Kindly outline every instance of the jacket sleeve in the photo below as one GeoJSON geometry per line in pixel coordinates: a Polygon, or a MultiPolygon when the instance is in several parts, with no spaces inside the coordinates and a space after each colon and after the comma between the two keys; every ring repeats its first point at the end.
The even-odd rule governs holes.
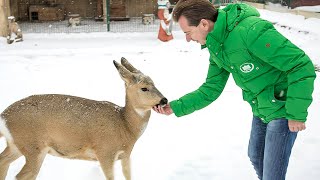
{"type": "Polygon", "coordinates": [[[312,94],[314,87],[314,81],[316,76],[314,66],[308,56],[299,48],[292,43],[277,31],[270,22],[262,20],[254,24],[249,30],[247,36],[247,45],[250,52],[265,62],[287,74],[288,82],[288,88],[285,108],[286,108],[286,119],[296,120],[304,122],[306,121],[307,114],[307,110],[312,101],[312,94]]]}
{"type": "Polygon", "coordinates": [[[229,72],[223,69],[218,67],[213,61],[211,61],[208,72],[206,80],[198,89],[192,92],[185,95],[177,100],[170,102],[170,105],[174,113],[177,117],[180,117],[191,113],[197,110],[201,109],[205,107],[218,98],[222,92],[225,86],[229,76],[229,72]]]}

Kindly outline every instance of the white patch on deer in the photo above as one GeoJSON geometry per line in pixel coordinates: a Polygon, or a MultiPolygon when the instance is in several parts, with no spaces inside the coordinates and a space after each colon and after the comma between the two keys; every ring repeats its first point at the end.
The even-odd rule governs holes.
{"type": "Polygon", "coordinates": [[[116,105],[113,107],[115,107],[115,111],[118,112],[122,111],[121,110],[121,107],[116,105]]]}
{"type": "Polygon", "coordinates": [[[118,160],[120,155],[124,153],[124,151],[119,151],[117,152],[116,153],[114,159],[114,161],[117,161],[118,160]]]}
{"type": "Polygon", "coordinates": [[[85,151],[85,155],[90,158],[92,159],[96,159],[97,158],[95,153],[92,149],[88,149],[85,151]]]}
{"type": "MultiPolygon", "coordinates": [[[[146,111],[141,109],[135,109],[136,113],[143,118],[145,115],[146,111]]],[[[140,136],[143,134],[146,128],[148,123],[146,121],[141,127],[140,132],[140,136]]]]}
{"type": "Polygon", "coordinates": [[[135,109],[136,112],[139,116],[144,117],[145,115],[145,111],[141,109],[135,109]]]}
{"type": "Polygon", "coordinates": [[[8,142],[13,142],[13,139],[11,134],[8,128],[7,128],[5,120],[2,118],[0,118],[0,131],[2,135],[6,138],[8,142]]]}

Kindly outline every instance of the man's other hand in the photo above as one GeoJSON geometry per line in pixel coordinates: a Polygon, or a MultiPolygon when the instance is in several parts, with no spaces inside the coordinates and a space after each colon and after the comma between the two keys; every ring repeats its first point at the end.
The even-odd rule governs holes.
{"type": "Polygon", "coordinates": [[[288,125],[291,132],[296,132],[301,131],[306,129],[305,123],[303,122],[298,121],[294,120],[288,120],[288,125]]]}

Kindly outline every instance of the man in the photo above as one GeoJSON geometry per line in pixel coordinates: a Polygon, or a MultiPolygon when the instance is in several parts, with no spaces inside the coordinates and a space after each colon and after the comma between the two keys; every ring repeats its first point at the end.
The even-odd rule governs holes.
{"type": "Polygon", "coordinates": [[[312,95],[315,76],[314,66],[307,55],[278,32],[271,23],[260,18],[257,10],[245,4],[232,4],[223,9],[216,10],[208,0],[180,0],[175,7],[173,13],[174,20],[178,22],[188,41],[195,41],[201,44],[203,48],[207,47],[210,53],[210,63],[206,81],[196,90],[176,100],[172,101],[164,107],[153,107],[156,112],[167,115],[174,113],[178,117],[186,115],[205,107],[217,99],[223,90],[231,72],[236,84],[243,90],[243,99],[251,105],[253,114],[252,129],[249,143],[248,154],[259,178],[265,180],[283,180],[285,177],[292,148],[298,132],[306,128],[305,123],[307,115],[307,110],[312,101],[312,95]]]}

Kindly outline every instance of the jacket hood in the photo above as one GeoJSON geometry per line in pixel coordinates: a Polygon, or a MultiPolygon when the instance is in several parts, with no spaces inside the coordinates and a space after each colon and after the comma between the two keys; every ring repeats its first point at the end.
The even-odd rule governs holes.
{"type": "Polygon", "coordinates": [[[229,5],[221,10],[224,11],[226,13],[227,29],[230,31],[240,22],[244,19],[251,16],[255,16],[259,17],[260,15],[258,11],[254,8],[246,4],[233,4],[229,5]]]}
{"type": "MultiPolygon", "coordinates": [[[[229,32],[233,30],[238,24],[240,22],[244,19],[251,16],[255,16],[259,17],[260,15],[258,11],[254,8],[246,4],[240,3],[238,4],[231,4],[227,6],[223,9],[219,9],[218,12],[218,16],[217,20],[214,24],[214,28],[207,36],[207,40],[209,36],[214,38],[214,39],[220,43],[222,43],[227,36],[228,36],[229,32]]],[[[206,48],[206,45],[203,45],[202,48],[206,48]]]]}

